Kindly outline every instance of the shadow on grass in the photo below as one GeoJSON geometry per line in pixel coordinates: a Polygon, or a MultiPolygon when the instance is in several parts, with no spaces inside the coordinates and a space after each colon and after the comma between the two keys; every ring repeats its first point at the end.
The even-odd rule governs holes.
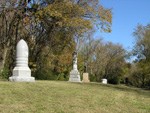
{"type": "Polygon", "coordinates": [[[102,87],[112,88],[120,91],[129,92],[138,93],[136,94],[142,95],[146,97],[150,98],[150,90],[146,90],[139,88],[132,87],[124,85],[116,85],[108,84],[94,83],[96,82],[92,83],[93,82],[89,83],[84,83],[82,84],[92,85],[96,85],[101,87],[104,86],[102,87]]]}
{"type": "MultiPolygon", "coordinates": [[[[108,87],[109,88],[115,89],[120,91],[129,92],[138,93],[136,94],[142,95],[146,97],[150,98],[150,90],[146,90],[139,88],[131,87],[124,85],[117,85],[107,84],[103,84],[96,82],[85,83],[81,82],[81,83],[72,82],[62,81],[58,81],[60,82],[69,83],[83,86],[84,85],[88,85],[94,87],[94,86],[106,88],[106,91],[108,87]]],[[[7,80],[0,80],[0,82],[10,82],[7,80]]],[[[41,81],[39,81],[34,82],[37,83],[41,81]]],[[[49,82],[51,81],[46,81],[49,82]]]]}
{"type": "MultiPolygon", "coordinates": [[[[113,88],[121,91],[125,91],[137,93],[137,94],[142,95],[146,97],[150,98],[150,91],[141,89],[142,88],[135,88],[127,86],[114,86],[113,84],[113,87],[113,88]]],[[[112,87],[112,86],[107,85],[109,86],[106,87],[112,87]]]]}

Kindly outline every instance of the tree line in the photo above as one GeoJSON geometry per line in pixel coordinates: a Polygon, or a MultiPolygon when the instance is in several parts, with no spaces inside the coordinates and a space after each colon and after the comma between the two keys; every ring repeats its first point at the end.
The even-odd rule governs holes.
{"type": "Polygon", "coordinates": [[[149,48],[150,39],[148,38],[150,33],[149,29],[149,25],[145,26],[139,25],[135,31],[134,34],[136,41],[134,49],[129,55],[125,49],[119,44],[115,44],[111,42],[106,42],[100,38],[101,39],[96,39],[92,38],[93,29],[98,29],[105,32],[111,32],[112,17],[112,13],[111,9],[107,9],[100,4],[98,0],[17,0],[1,0],[0,3],[0,71],[1,69],[0,79],[7,79],[12,74],[12,70],[15,65],[15,48],[17,43],[20,39],[24,39],[28,43],[30,55],[29,58],[29,66],[32,70],[32,74],[36,79],[45,80],[68,80],[69,76],[69,73],[72,68],[72,53],[77,50],[78,54],[78,68],[82,75],[85,66],[87,67],[87,71],[90,76],[90,80],[100,82],[102,78],[107,78],[109,83],[115,84],[124,83],[129,85],[133,85],[139,87],[150,87],[150,79],[149,64],[150,60],[149,56],[149,48]],[[135,55],[137,59],[132,63],[127,63],[128,56],[133,56],[135,55]]]}
{"type": "Polygon", "coordinates": [[[107,9],[100,5],[97,0],[35,0],[10,0],[4,1],[6,0],[1,0],[0,3],[0,49],[1,47],[0,56],[1,56],[0,61],[1,64],[0,67],[3,73],[9,73],[4,75],[6,79],[10,76],[12,68],[14,67],[15,57],[15,52],[14,52],[16,44],[19,40],[23,38],[28,44],[30,48],[30,58],[29,65],[31,68],[34,76],[38,79],[59,79],[58,74],[65,73],[65,77],[66,79],[66,74],[70,68],[72,62],[71,60],[73,51],[76,49],[76,45],[78,42],[78,40],[82,38],[86,32],[90,30],[97,25],[100,29],[106,32],[110,32],[111,22],[111,10],[107,9]]]}

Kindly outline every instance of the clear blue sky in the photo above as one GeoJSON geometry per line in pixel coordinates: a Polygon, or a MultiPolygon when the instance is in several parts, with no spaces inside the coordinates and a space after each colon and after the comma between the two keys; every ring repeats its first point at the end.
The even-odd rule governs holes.
{"type": "Polygon", "coordinates": [[[134,30],[138,24],[147,25],[149,22],[150,24],[150,0],[99,0],[101,4],[107,8],[112,8],[113,15],[112,26],[112,32],[110,33],[104,33],[97,31],[94,36],[96,38],[102,37],[105,41],[111,41],[114,43],[118,43],[122,44],[125,49],[130,50],[133,46],[134,38],[132,32],[133,34],[134,30]]]}

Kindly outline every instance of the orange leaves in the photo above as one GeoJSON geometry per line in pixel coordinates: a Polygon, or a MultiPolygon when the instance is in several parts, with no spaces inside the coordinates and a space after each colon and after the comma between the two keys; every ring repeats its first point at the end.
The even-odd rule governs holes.
{"type": "Polygon", "coordinates": [[[27,25],[28,24],[30,23],[30,18],[27,16],[23,18],[23,24],[27,25]]]}

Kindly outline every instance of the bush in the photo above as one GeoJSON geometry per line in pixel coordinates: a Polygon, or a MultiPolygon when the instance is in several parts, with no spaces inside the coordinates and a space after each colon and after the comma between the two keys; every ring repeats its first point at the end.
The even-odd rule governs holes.
{"type": "Polygon", "coordinates": [[[150,78],[148,82],[147,80],[146,87],[146,88],[150,89],[150,78]]]}
{"type": "Polygon", "coordinates": [[[63,73],[59,73],[61,74],[58,74],[57,80],[64,81],[68,80],[65,78],[65,74],[63,73]]]}
{"type": "Polygon", "coordinates": [[[8,79],[10,74],[10,70],[7,68],[3,68],[5,69],[1,70],[0,75],[0,79],[8,79]]]}
{"type": "Polygon", "coordinates": [[[91,74],[89,76],[90,81],[92,82],[96,82],[96,76],[91,74]]]}
{"type": "Polygon", "coordinates": [[[57,78],[57,77],[56,73],[55,73],[49,69],[40,69],[42,70],[38,69],[37,71],[33,73],[33,77],[34,75],[35,79],[40,80],[56,80],[57,78]]]}
{"type": "Polygon", "coordinates": [[[141,71],[136,71],[132,73],[131,73],[129,77],[129,81],[131,84],[131,85],[142,88],[150,88],[150,75],[145,73],[141,71]]]}
{"type": "Polygon", "coordinates": [[[120,84],[121,79],[120,76],[114,75],[116,76],[112,75],[114,76],[110,76],[106,79],[108,79],[108,83],[113,84],[120,84]]]}

